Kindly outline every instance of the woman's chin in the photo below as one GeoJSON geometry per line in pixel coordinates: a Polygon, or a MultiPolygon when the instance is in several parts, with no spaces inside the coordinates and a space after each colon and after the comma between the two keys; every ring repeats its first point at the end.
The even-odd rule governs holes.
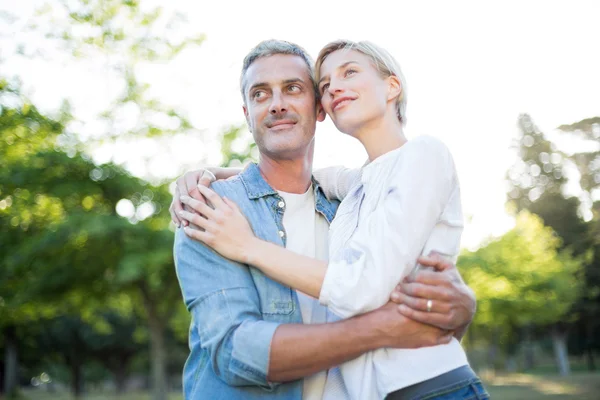
{"type": "Polygon", "coordinates": [[[353,133],[356,132],[357,124],[350,121],[336,120],[338,121],[334,121],[334,124],[338,130],[339,131],[350,136],[354,136],[353,133]]]}

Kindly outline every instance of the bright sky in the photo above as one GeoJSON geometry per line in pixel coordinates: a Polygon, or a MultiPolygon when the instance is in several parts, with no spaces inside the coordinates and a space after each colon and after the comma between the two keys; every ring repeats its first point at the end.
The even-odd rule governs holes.
{"type": "MultiPolygon", "coordinates": [[[[245,1],[194,2],[179,0],[168,5],[185,13],[197,33],[204,32],[208,38],[199,49],[182,54],[172,65],[147,67],[139,72],[152,86],[152,91],[166,103],[178,105],[188,112],[192,121],[204,134],[192,136],[179,135],[163,145],[149,144],[104,149],[96,160],[126,162],[132,172],[174,177],[183,165],[196,165],[204,161],[219,163],[217,135],[225,125],[244,123],[238,81],[242,58],[259,41],[270,38],[284,39],[303,45],[314,58],[325,43],[337,39],[370,40],[389,50],[399,61],[408,82],[408,124],[406,132],[409,138],[424,134],[438,137],[449,146],[455,158],[461,182],[463,203],[467,224],[463,237],[463,246],[472,248],[490,235],[499,235],[511,227],[512,222],[504,210],[505,196],[504,175],[515,157],[509,146],[516,133],[516,123],[519,113],[529,113],[542,132],[553,132],[557,126],[600,115],[600,63],[598,22],[600,1],[508,1],[496,2],[466,1],[383,1],[353,2],[301,0],[297,2],[245,1]],[[140,160],[149,154],[152,161],[147,165],[140,160]]],[[[13,57],[5,50],[0,56],[5,61],[0,66],[2,75],[20,74],[29,95],[43,109],[57,109],[62,98],[70,98],[78,117],[84,121],[103,109],[116,86],[98,64],[63,64],[48,60],[30,60],[13,57]]],[[[315,167],[339,164],[358,167],[367,159],[360,144],[338,132],[328,120],[318,126],[315,167]]],[[[25,18],[34,7],[29,3],[0,0],[0,8],[25,18]]],[[[20,36],[16,25],[2,30],[9,35],[0,38],[1,50],[20,36]]]]}

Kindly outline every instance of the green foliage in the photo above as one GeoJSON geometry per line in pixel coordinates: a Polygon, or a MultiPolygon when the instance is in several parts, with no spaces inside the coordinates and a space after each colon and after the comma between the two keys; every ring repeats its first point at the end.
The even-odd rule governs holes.
{"type": "Polygon", "coordinates": [[[465,279],[477,294],[478,309],[473,323],[489,327],[515,327],[524,326],[529,323],[544,325],[565,320],[567,312],[581,294],[580,289],[582,283],[580,279],[582,259],[573,257],[568,250],[560,250],[560,240],[549,227],[545,227],[540,218],[526,211],[518,214],[515,228],[496,240],[474,252],[465,251],[459,260],[459,267],[465,279]]]}

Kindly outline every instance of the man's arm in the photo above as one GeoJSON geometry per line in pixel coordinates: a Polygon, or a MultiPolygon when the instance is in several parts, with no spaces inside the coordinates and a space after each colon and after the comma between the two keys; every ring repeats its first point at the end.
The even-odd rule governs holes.
{"type": "Polygon", "coordinates": [[[444,343],[449,340],[448,334],[443,330],[412,321],[401,315],[393,303],[371,313],[348,320],[323,325],[280,324],[262,319],[259,297],[248,267],[225,259],[213,251],[186,236],[180,229],[176,231],[175,258],[178,277],[186,304],[192,315],[201,339],[202,346],[208,351],[215,374],[229,385],[236,386],[250,385],[271,388],[278,382],[298,379],[354,358],[367,351],[382,347],[418,347],[444,343]]]}
{"type": "Polygon", "coordinates": [[[452,337],[452,333],[438,328],[411,320],[399,314],[396,305],[391,302],[380,308],[365,314],[333,323],[314,325],[280,325],[275,332],[272,343],[268,377],[270,381],[283,382],[298,379],[341,364],[370,351],[385,347],[406,348],[416,348],[448,343],[452,337]]]}

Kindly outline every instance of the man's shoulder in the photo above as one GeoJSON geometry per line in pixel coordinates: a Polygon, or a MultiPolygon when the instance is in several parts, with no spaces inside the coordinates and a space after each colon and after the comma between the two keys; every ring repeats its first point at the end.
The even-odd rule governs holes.
{"type": "Polygon", "coordinates": [[[212,183],[210,187],[214,191],[221,196],[231,196],[232,194],[243,195],[248,196],[244,184],[239,174],[224,180],[219,180],[212,183]]]}

